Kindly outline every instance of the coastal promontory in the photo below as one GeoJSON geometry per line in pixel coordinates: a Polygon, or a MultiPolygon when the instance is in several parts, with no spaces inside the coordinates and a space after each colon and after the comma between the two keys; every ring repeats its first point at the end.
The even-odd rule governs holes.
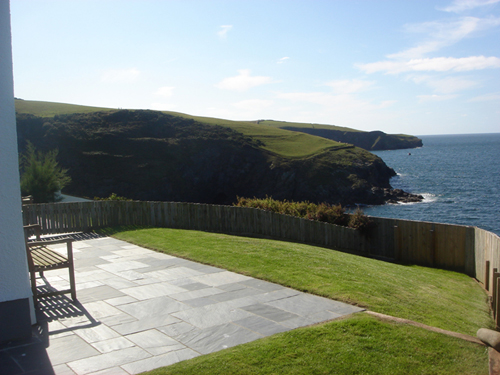
{"type": "Polygon", "coordinates": [[[275,199],[348,204],[381,204],[387,202],[419,200],[419,197],[391,188],[389,180],[396,173],[378,157],[358,147],[307,134],[274,128],[261,124],[194,117],[186,115],[147,110],[91,110],[79,112],[77,110],[59,114],[20,110],[17,114],[19,152],[24,152],[28,140],[41,152],[58,149],[60,166],[67,169],[72,181],[65,189],[65,193],[86,197],[106,197],[114,193],[131,199],[165,201],[184,201],[204,203],[229,204],[235,202],[238,196],[255,197],[271,196],[275,199]]]}
{"type": "Polygon", "coordinates": [[[330,139],[335,141],[352,144],[369,151],[403,149],[422,147],[423,144],[421,139],[411,135],[401,134],[387,134],[378,130],[368,132],[344,127],[328,125],[299,123],[292,123],[280,121],[265,120],[258,123],[282,129],[305,133],[330,139]]]}

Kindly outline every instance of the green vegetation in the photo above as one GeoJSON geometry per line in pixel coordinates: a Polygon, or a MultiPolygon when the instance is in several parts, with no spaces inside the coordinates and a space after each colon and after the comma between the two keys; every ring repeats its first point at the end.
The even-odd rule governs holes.
{"type": "Polygon", "coordinates": [[[351,128],[339,126],[331,125],[318,124],[308,123],[301,123],[281,121],[269,120],[263,120],[258,122],[260,124],[276,128],[308,128],[317,129],[336,130],[346,132],[364,132],[362,131],[351,128]]]}
{"type": "Polygon", "coordinates": [[[363,314],[358,314],[350,318],[310,327],[297,329],[203,356],[145,373],[149,375],[214,374],[331,374],[385,374],[389,375],[398,374],[488,374],[488,357],[486,348],[478,345],[411,326],[384,322],[363,314]]]}
{"type": "Polygon", "coordinates": [[[237,201],[233,206],[255,208],[287,215],[344,226],[367,232],[372,227],[373,223],[363,212],[359,207],[354,214],[347,214],[344,209],[340,204],[336,205],[332,205],[325,203],[315,204],[307,201],[297,202],[284,200],[284,201],[275,200],[270,197],[262,198],[264,199],[238,197],[237,201]]]}
{"type": "Polygon", "coordinates": [[[58,150],[52,150],[47,153],[37,152],[34,146],[28,142],[26,153],[21,156],[21,193],[24,195],[32,195],[35,203],[40,203],[53,202],[55,199],[55,193],[59,191],[72,180],[67,174],[67,170],[60,167],[57,161],[58,150]]]}
{"type": "Polygon", "coordinates": [[[422,146],[422,141],[418,138],[413,136],[401,134],[389,134],[379,131],[375,131],[367,132],[343,127],[327,125],[302,123],[292,123],[280,121],[269,121],[259,121],[259,123],[275,128],[284,129],[318,136],[333,140],[351,144],[369,150],[379,150],[405,148],[413,148],[422,146]]]}
{"type": "Polygon", "coordinates": [[[119,196],[115,193],[111,193],[109,197],[102,198],[98,197],[94,197],[93,200],[98,201],[134,201],[131,199],[129,199],[125,197],[119,196]]]}
{"type": "MultiPolygon", "coordinates": [[[[345,148],[345,144],[340,143],[323,138],[276,128],[265,125],[260,125],[250,121],[235,121],[213,118],[193,116],[176,112],[163,111],[163,113],[185,119],[190,119],[198,122],[202,124],[212,125],[216,125],[229,128],[242,134],[246,137],[250,137],[261,144],[262,148],[268,151],[284,157],[289,157],[296,158],[305,157],[324,152],[330,149],[345,148]]],[[[20,114],[30,114],[41,117],[52,117],[56,115],[62,115],[78,113],[88,113],[106,111],[118,111],[114,109],[83,106],[68,104],[20,100],[16,100],[16,112],[20,114]]]]}
{"type": "Polygon", "coordinates": [[[130,230],[124,228],[108,232],[117,238],[173,255],[212,265],[307,292],[361,306],[377,312],[415,321],[439,328],[472,335],[481,327],[491,328],[493,324],[486,301],[486,295],[479,285],[466,275],[449,271],[418,266],[400,265],[308,245],[271,240],[250,238],[203,232],[157,228],[130,230]]]}
{"type": "MultiPolygon", "coordinates": [[[[286,242],[193,231],[153,228],[129,230],[116,228],[107,232],[118,238],[173,255],[183,257],[323,296],[364,306],[374,311],[417,321],[436,327],[473,335],[479,327],[492,327],[493,323],[489,315],[484,292],[473,280],[463,274],[423,267],[398,265],[316,247],[286,242]]],[[[361,313],[343,319],[290,331],[148,372],[147,375],[180,374],[369,374],[488,374],[488,359],[487,348],[462,340],[408,325],[391,323],[361,313]]]]}
{"type": "MultiPolygon", "coordinates": [[[[349,204],[383,204],[389,197],[382,189],[390,187],[389,180],[395,173],[378,157],[362,149],[320,137],[270,127],[254,123],[192,117],[155,111],[135,110],[115,110],[92,112],[92,107],[84,107],[89,113],[56,114],[52,117],[41,117],[28,113],[29,105],[25,101],[17,100],[18,105],[24,108],[24,113],[17,113],[17,127],[20,152],[28,139],[40,150],[59,147],[62,167],[70,168],[72,183],[65,188],[68,195],[108,197],[111,193],[137,200],[182,201],[217,204],[232,204],[238,196],[274,197],[280,199],[349,204]]],[[[43,108],[46,114],[79,109],[73,106],[54,103],[56,105],[43,108]]],[[[40,108],[34,102],[32,112],[40,115],[40,108]]]]}

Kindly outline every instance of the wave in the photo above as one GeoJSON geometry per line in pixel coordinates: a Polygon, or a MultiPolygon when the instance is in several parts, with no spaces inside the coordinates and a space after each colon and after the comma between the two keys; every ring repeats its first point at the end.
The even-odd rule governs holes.
{"type": "Polygon", "coordinates": [[[415,193],[415,194],[423,196],[424,199],[422,201],[418,202],[399,202],[396,204],[403,205],[412,205],[424,203],[432,203],[437,201],[438,200],[438,196],[435,195],[430,193],[415,193]]]}
{"type": "Polygon", "coordinates": [[[438,200],[438,196],[434,194],[430,193],[423,193],[419,195],[422,195],[424,197],[424,201],[423,199],[422,203],[430,203],[434,202],[438,200]]]}

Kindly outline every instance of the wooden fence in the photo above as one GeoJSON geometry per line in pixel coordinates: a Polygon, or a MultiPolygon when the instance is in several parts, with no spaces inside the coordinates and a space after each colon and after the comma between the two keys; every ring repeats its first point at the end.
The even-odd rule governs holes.
{"type": "Polygon", "coordinates": [[[42,204],[29,204],[23,206],[23,216],[24,224],[40,223],[42,228],[42,234],[88,231],[111,226],[150,226],[197,230],[278,239],[304,243],[390,260],[394,260],[409,264],[415,264],[459,271],[477,279],[493,297],[495,306],[498,304],[500,312],[500,286],[500,236],[475,227],[405,220],[371,217],[376,225],[368,237],[358,231],[345,227],[288,216],[251,208],[188,203],[162,202],[108,201],[85,202],[42,204]]]}

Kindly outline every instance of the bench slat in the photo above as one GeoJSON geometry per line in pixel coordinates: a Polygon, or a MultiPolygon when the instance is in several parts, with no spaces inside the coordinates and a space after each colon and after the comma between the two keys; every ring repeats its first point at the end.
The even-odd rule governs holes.
{"type": "Polygon", "coordinates": [[[45,268],[56,267],[63,266],[68,264],[68,259],[61,254],[53,250],[44,247],[40,247],[35,249],[31,250],[31,253],[34,264],[36,267],[45,268]]]}

